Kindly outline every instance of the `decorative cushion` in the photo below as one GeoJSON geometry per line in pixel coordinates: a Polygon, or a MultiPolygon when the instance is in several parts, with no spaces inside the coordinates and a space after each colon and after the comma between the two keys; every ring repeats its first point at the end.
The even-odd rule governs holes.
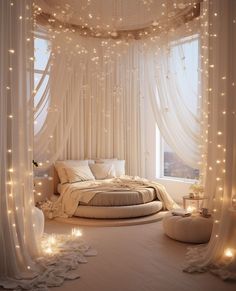
{"type": "Polygon", "coordinates": [[[92,164],[91,163],[90,168],[94,176],[97,180],[108,179],[108,178],[112,178],[116,177],[115,169],[113,164],[103,164],[96,163],[98,164],[92,164]]]}
{"type": "Polygon", "coordinates": [[[86,166],[68,167],[64,168],[66,172],[68,179],[69,183],[80,182],[82,181],[95,180],[95,179],[88,165],[84,165],[86,166]]]}
{"type": "Polygon", "coordinates": [[[186,217],[178,216],[174,216],[168,213],[163,220],[163,227],[166,235],[171,238],[182,242],[193,243],[207,243],[209,240],[211,235],[213,224],[213,220],[210,218],[205,218],[201,216],[192,216],[186,217]]]}
{"type": "Polygon", "coordinates": [[[105,160],[96,160],[96,163],[113,164],[115,169],[115,173],[116,177],[121,177],[119,176],[125,175],[125,160],[112,160],[106,159],[108,160],[103,159],[105,160]]]}
{"type": "Polygon", "coordinates": [[[67,160],[63,161],[59,161],[55,162],[55,167],[57,171],[61,184],[64,184],[69,182],[65,169],[67,167],[74,167],[78,166],[87,165],[87,167],[89,163],[88,160],[67,160]]]}

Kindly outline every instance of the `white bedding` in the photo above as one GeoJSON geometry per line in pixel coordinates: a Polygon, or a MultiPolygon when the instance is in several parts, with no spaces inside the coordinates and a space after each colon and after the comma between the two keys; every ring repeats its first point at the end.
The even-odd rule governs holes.
{"type": "Polygon", "coordinates": [[[144,179],[137,177],[124,176],[121,178],[117,178],[109,179],[105,180],[87,181],[76,183],[62,185],[61,190],[61,194],[59,198],[52,206],[50,210],[51,212],[51,217],[60,216],[64,216],[71,217],[75,212],[79,204],[88,204],[93,198],[96,194],[106,191],[116,191],[120,190],[125,191],[130,191],[142,192],[144,188],[151,187],[154,191],[158,199],[163,202],[163,208],[169,210],[179,207],[173,200],[162,185],[155,182],[144,179]]]}

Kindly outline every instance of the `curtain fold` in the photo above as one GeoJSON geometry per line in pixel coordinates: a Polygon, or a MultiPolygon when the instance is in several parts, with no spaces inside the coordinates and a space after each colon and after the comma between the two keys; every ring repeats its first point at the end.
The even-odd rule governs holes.
{"type": "MultiPolygon", "coordinates": [[[[185,66],[182,62],[184,57],[182,53],[176,52],[176,45],[180,50],[181,44],[171,42],[159,48],[157,57],[155,50],[151,50],[146,60],[145,72],[147,76],[146,85],[149,98],[152,105],[154,116],[162,136],[168,144],[181,159],[188,165],[194,168],[199,168],[200,156],[200,151],[199,146],[201,142],[200,135],[200,116],[198,111],[193,109],[199,105],[189,104],[188,99],[193,100],[198,100],[198,92],[191,84],[188,80],[185,70],[185,66]]],[[[193,74],[196,74],[198,69],[198,51],[194,47],[192,57],[196,64],[194,65],[190,64],[188,65],[194,68],[193,74]]],[[[186,42],[189,46],[193,40],[190,38],[186,42]]],[[[185,57],[189,60],[190,56],[185,57]]]]}
{"type": "Polygon", "coordinates": [[[1,252],[0,269],[0,277],[1,283],[9,278],[33,278],[40,269],[34,260],[41,252],[40,244],[37,238],[34,222],[34,207],[32,165],[33,141],[33,104],[31,101],[31,110],[28,110],[28,104],[32,91],[32,68],[33,64],[31,58],[33,57],[32,34],[32,17],[31,10],[32,4],[31,0],[13,1],[1,0],[0,5],[1,22],[0,29],[0,43],[1,41],[0,54],[1,58],[0,69],[1,74],[0,83],[1,96],[0,103],[0,136],[1,160],[0,183],[1,190],[0,203],[0,248],[1,252]],[[32,39],[29,42],[25,39],[32,39]]]}
{"type": "Polygon", "coordinates": [[[236,65],[234,55],[236,48],[236,30],[235,26],[236,10],[236,2],[232,0],[223,1],[217,0],[215,1],[204,1],[204,16],[203,27],[205,31],[203,38],[204,44],[202,48],[205,65],[203,72],[203,78],[208,79],[208,86],[204,92],[207,105],[203,114],[205,129],[205,142],[203,160],[202,162],[205,168],[205,192],[208,197],[208,206],[213,215],[214,223],[211,238],[209,243],[206,247],[200,248],[190,249],[188,254],[189,264],[185,271],[192,272],[204,271],[209,270],[218,275],[223,279],[236,279],[236,234],[235,230],[236,220],[236,210],[232,206],[232,199],[236,192],[236,102],[236,65]],[[203,51],[208,50],[208,55],[203,51]]]}
{"type": "MultiPolygon", "coordinates": [[[[141,105],[141,79],[139,52],[140,46],[136,44],[115,46],[115,55],[104,45],[104,41],[75,37],[58,52],[56,48],[63,40],[65,36],[61,35],[53,42],[52,49],[54,55],[49,79],[50,89],[50,103],[47,118],[40,132],[35,136],[34,159],[45,162],[45,166],[58,159],[77,159],[107,157],[115,157],[126,160],[126,171],[132,175],[144,175],[144,151],[142,143],[144,132],[141,123],[141,116],[144,109],[141,105]],[[80,52],[86,50],[86,54],[80,55],[80,52]],[[73,49],[77,44],[78,50],[73,49]],[[68,58],[68,50],[70,53],[68,58]]],[[[116,43],[112,40],[111,44],[116,43]]]]}
{"type": "MultiPolygon", "coordinates": [[[[199,21],[195,20],[191,24],[192,29],[189,33],[189,24],[160,38],[136,41],[104,40],[83,37],[69,31],[59,33],[55,36],[54,32],[49,33],[49,37],[52,43],[52,55],[49,81],[50,91],[48,102],[50,103],[46,120],[40,132],[35,136],[34,159],[43,162],[43,167],[47,167],[57,159],[90,159],[102,157],[110,158],[115,157],[126,160],[126,174],[146,176],[145,165],[147,151],[145,147],[145,103],[151,101],[156,121],[164,137],[169,144],[186,163],[197,168],[200,157],[199,145],[200,141],[200,128],[198,112],[192,112],[186,101],[191,93],[193,98],[197,99],[197,89],[193,87],[191,82],[186,88],[182,89],[176,77],[180,71],[187,84],[188,76],[184,69],[185,63],[183,50],[176,48],[170,57],[169,44],[184,36],[190,36],[198,31],[199,21]],[[171,60],[173,66],[168,66],[171,60]],[[170,79],[165,78],[169,73],[170,79]]],[[[193,37],[189,37],[186,41],[190,45],[193,37]]],[[[195,66],[197,71],[197,60],[195,66]]]]}

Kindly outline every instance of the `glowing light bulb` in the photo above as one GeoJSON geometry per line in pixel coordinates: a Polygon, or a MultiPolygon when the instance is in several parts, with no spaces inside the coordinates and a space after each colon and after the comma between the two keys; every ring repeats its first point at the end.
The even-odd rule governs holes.
{"type": "Polygon", "coordinates": [[[234,253],[233,249],[229,248],[227,248],[226,250],[225,248],[224,255],[226,258],[233,258],[234,257],[234,253]]]}
{"type": "Polygon", "coordinates": [[[50,254],[54,253],[53,252],[51,247],[48,247],[45,249],[45,253],[50,254]]]}

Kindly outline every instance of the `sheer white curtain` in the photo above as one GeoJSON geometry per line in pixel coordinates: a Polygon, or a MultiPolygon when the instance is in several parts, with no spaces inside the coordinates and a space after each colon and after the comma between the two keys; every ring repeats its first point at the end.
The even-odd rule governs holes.
{"type": "Polygon", "coordinates": [[[143,147],[144,139],[143,113],[142,76],[140,69],[144,61],[138,57],[141,44],[135,42],[128,44],[124,42],[118,43],[113,40],[107,41],[80,37],[67,32],[66,35],[62,33],[52,40],[52,49],[53,57],[49,80],[50,88],[50,104],[47,119],[42,129],[35,137],[35,151],[34,158],[39,161],[43,161],[45,165],[58,159],[79,159],[104,157],[108,158],[115,157],[126,160],[126,169],[128,174],[144,176],[145,162],[145,156],[143,147]]]}
{"type": "MultiPolygon", "coordinates": [[[[180,33],[176,34],[180,37],[177,41],[170,38],[167,42],[155,48],[151,43],[152,51],[149,47],[149,52],[146,57],[145,68],[147,79],[145,83],[157,124],[162,136],[168,144],[186,164],[195,168],[199,168],[200,154],[200,150],[199,146],[201,142],[200,135],[200,116],[198,108],[198,94],[198,61],[199,57],[198,44],[199,33],[192,32],[193,36],[187,37],[180,28],[180,33]]],[[[198,24],[194,23],[195,27],[198,24]]]]}
{"type": "Polygon", "coordinates": [[[201,48],[209,54],[202,53],[206,67],[203,73],[203,78],[208,78],[208,86],[205,91],[207,106],[204,113],[207,118],[206,127],[206,154],[207,160],[205,161],[206,173],[205,179],[206,183],[205,192],[209,197],[208,205],[213,214],[214,224],[210,242],[206,247],[191,249],[189,255],[189,265],[185,270],[189,272],[209,270],[214,273],[219,275],[222,279],[236,279],[236,233],[235,229],[236,221],[236,210],[232,208],[231,201],[236,192],[236,93],[236,64],[234,56],[236,49],[236,28],[235,24],[236,14],[236,2],[232,0],[221,1],[221,0],[204,1],[204,12],[205,16],[203,26],[205,33],[203,34],[204,46],[201,48]]]}
{"type": "Polygon", "coordinates": [[[33,56],[32,37],[32,17],[31,10],[32,4],[30,0],[13,1],[2,0],[0,3],[0,17],[1,21],[0,30],[0,55],[1,57],[0,68],[1,75],[0,82],[1,97],[0,102],[0,146],[1,150],[0,193],[0,248],[1,252],[0,269],[0,285],[5,285],[4,281],[9,277],[14,278],[30,278],[35,276],[39,269],[33,260],[40,254],[40,244],[38,239],[35,218],[34,214],[35,210],[34,206],[32,173],[33,127],[33,103],[29,101],[32,91],[32,60],[33,56]]]}

